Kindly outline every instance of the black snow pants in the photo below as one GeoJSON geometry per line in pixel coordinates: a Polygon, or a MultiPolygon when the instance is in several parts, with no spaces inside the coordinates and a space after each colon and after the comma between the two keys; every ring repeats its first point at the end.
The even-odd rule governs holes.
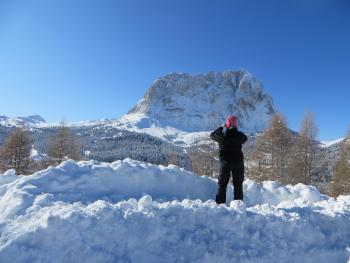
{"type": "Polygon", "coordinates": [[[232,178],[234,189],[234,200],[243,200],[243,191],[244,169],[244,165],[243,161],[233,162],[222,160],[220,162],[220,172],[218,180],[218,191],[216,197],[216,203],[218,204],[225,203],[226,201],[226,191],[227,187],[230,177],[230,172],[232,172],[232,178]]]}

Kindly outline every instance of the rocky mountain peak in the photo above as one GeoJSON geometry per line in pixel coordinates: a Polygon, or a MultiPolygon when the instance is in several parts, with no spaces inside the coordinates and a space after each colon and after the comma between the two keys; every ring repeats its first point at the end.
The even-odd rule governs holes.
{"type": "Polygon", "coordinates": [[[262,131],[266,126],[269,118],[275,111],[272,98],[264,92],[262,83],[251,74],[244,70],[236,70],[238,71],[212,72],[204,74],[193,75],[185,73],[171,73],[154,81],[142,100],[123,117],[122,120],[132,122],[141,128],[154,125],[163,127],[167,126],[174,127],[180,130],[191,132],[212,130],[223,122],[228,114],[233,114],[237,116],[240,129],[250,133],[254,133],[262,131]]]}

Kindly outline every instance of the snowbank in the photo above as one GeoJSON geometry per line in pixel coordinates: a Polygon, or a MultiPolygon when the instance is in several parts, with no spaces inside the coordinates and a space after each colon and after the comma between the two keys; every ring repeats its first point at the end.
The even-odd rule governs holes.
{"type": "Polygon", "coordinates": [[[16,175],[16,171],[13,169],[11,169],[9,170],[3,174],[0,174],[0,187],[5,184],[9,183],[19,178],[16,175]]]}
{"type": "MultiPolygon", "coordinates": [[[[246,179],[244,186],[246,199],[244,203],[236,201],[223,205],[216,205],[213,199],[216,189],[216,182],[208,177],[200,177],[175,166],[163,167],[126,159],[109,164],[91,161],[81,162],[68,161],[26,177],[17,177],[13,171],[0,177],[0,262],[233,262],[345,262],[349,259],[350,237],[350,196],[341,196],[337,199],[330,198],[319,193],[316,188],[300,184],[295,186],[282,186],[274,182],[265,182],[262,186],[246,179]]],[[[228,200],[232,199],[232,187],[228,187],[228,200]]]]}

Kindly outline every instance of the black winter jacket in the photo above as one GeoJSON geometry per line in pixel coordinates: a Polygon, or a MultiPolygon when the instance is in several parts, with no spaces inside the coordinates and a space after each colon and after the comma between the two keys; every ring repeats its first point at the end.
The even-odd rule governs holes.
{"type": "Polygon", "coordinates": [[[237,130],[237,128],[225,128],[226,132],[225,132],[223,127],[220,127],[210,134],[210,138],[215,141],[219,143],[219,157],[221,161],[239,162],[243,161],[242,145],[247,141],[247,136],[243,133],[237,130]]]}

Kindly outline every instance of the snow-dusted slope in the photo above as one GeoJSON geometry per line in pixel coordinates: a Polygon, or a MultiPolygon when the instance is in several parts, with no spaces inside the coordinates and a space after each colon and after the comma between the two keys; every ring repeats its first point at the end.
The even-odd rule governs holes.
{"type": "Polygon", "coordinates": [[[212,130],[221,124],[229,113],[238,116],[239,127],[244,131],[248,133],[255,133],[263,130],[266,126],[271,115],[275,112],[272,98],[264,92],[261,82],[254,77],[249,72],[242,70],[237,71],[215,72],[196,75],[172,73],[156,80],[151,86],[141,101],[126,115],[119,120],[129,126],[135,126],[142,129],[154,126],[159,127],[172,127],[182,131],[191,132],[199,132],[212,130]]]}
{"type": "Polygon", "coordinates": [[[346,137],[338,139],[337,140],[329,141],[321,141],[320,143],[320,147],[325,148],[331,147],[342,142],[345,138],[346,137]]]}
{"type": "Polygon", "coordinates": [[[0,116],[0,125],[8,127],[26,127],[41,124],[46,122],[41,116],[37,115],[29,115],[31,116],[24,117],[20,117],[10,118],[6,116],[0,116]]]}
{"type": "MultiPolygon", "coordinates": [[[[175,166],[163,167],[126,159],[109,164],[94,162],[80,162],[68,161],[55,168],[50,168],[32,175],[18,178],[10,171],[0,177],[0,262],[183,262],[346,262],[349,258],[350,236],[350,196],[342,196],[335,200],[321,194],[313,187],[300,184],[295,186],[282,186],[274,182],[266,182],[261,186],[248,179],[244,185],[246,199],[244,204],[238,201],[232,202],[228,206],[216,205],[213,199],[216,188],[216,182],[210,178],[198,176],[175,166]]],[[[232,199],[232,187],[228,187],[229,198],[232,199]]]]}

